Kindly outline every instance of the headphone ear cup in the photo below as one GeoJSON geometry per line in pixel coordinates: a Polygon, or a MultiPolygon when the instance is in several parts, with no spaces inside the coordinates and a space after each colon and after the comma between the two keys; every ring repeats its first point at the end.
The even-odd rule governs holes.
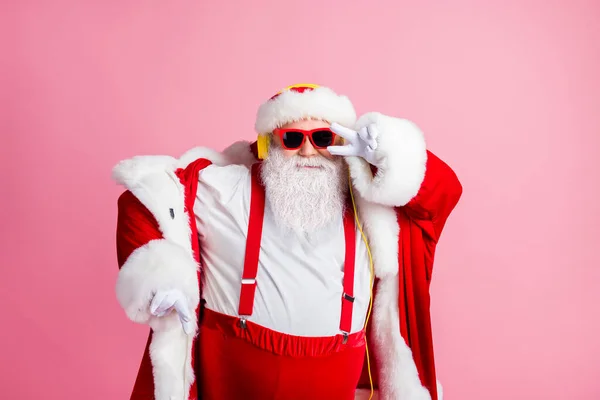
{"type": "Polygon", "coordinates": [[[262,160],[266,159],[268,155],[268,151],[270,144],[270,136],[268,135],[259,135],[257,141],[257,155],[260,160],[262,160]]]}

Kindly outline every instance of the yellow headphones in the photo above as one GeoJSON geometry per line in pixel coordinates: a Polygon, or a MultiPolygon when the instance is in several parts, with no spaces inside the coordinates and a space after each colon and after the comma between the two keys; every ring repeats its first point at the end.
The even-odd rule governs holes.
{"type": "Polygon", "coordinates": [[[268,155],[268,151],[270,144],[270,135],[268,134],[260,134],[257,139],[257,153],[258,159],[262,160],[266,159],[268,155]]]}

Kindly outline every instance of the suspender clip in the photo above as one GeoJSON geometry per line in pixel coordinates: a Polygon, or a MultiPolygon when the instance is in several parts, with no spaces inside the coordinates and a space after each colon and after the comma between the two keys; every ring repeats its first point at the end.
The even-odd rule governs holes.
{"type": "Polygon", "coordinates": [[[343,339],[342,344],[346,344],[348,342],[348,338],[349,336],[348,332],[342,332],[343,334],[343,339]]]}
{"type": "Polygon", "coordinates": [[[246,323],[246,319],[247,318],[243,317],[241,318],[240,319],[239,324],[242,329],[246,329],[247,325],[246,323]]]}

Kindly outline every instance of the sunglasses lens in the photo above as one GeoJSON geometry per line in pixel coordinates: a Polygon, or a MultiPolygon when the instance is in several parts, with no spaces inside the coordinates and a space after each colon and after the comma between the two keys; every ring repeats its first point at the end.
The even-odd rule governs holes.
{"type": "Polygon", "coordinates": [[[322,130],[324,131],[317,131],[313,133],[312,138],[315,146],[317,147],[321,147],[322,148],[330,146],[332,144],[333,138],[332,132],[327,130],[322,130]]]}
{"type": "Polygon", "coordinates": [[[302,132],[292,131],[288,131],[283,134],[282,138],[284,146],[288,148],[293,149],[299,148],[302,143],[303,139],[304,136],[302,132]]]}

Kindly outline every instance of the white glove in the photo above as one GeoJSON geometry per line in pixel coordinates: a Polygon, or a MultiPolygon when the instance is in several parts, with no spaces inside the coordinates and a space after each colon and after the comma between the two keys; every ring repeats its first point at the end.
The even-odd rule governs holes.
{"type": "Polygon", "coordinates": [[[377,166],[377,161],[376,150],[378,146],[377,138],[380,136],[376,124],[371,124],[360,129],[358,132],[333,122],[331,129],[334,133],[345,139],[345,145],[341,146],[330,146],[326,149],[333,155],[348,156],[358,156],[363,158],[372,165],[377,166]]]}
{"type": "Polygon", "coordinates": [[[169,290],[162,290],[157,292],[154,296],[151,302],[150,309],[151,314],[157,317],[162,317],[174,310],[176,311],[182,324],[185,333],[189,334],[193,333],[195,329],[194,322],[185,297],[181,291],[176,289],[169,290]]]}

